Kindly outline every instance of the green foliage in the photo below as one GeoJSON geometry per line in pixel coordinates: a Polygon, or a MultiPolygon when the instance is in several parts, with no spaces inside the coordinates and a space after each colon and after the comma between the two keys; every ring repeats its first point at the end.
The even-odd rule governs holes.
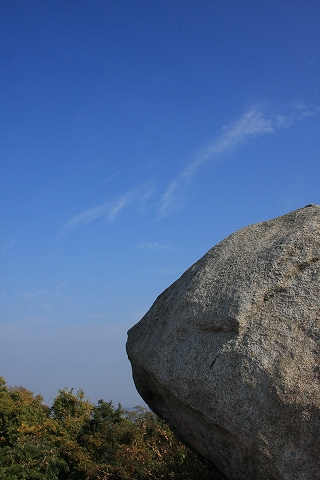
{"type": "Polygon", "coordinates": [[[43,399],[40,395],[34,396],[33,393],[22,387],[8,388],[3,378],[0,376],[0,478],[4,480],[54,480],[59,478],[59,472],[68,470],[68,466],[53,443],[47,431],[50,409],[42,403],[43,399]]]}
{"type": "Polygon", "coordinates": [[[99,400],[98,405],[93,405],[81,390],[75,393],[67,389],[59,390],[51,408],[44,405],[42,397],[33,393],[22,387],[7,388],[5,380],[0,376],[0,480],[162,480],[171,479],[190,480],[194,479],[203,480],[223,479],[223,477],[208,470],[185,446],[178,442],[165,422],[146,409],[138,407],[131,412],[125,410],[119,405],[115,408],[112,403],[99,400]]]}
{"type": "Polygon", "coordinates": [[[51,480],[58,480],[60,472],[69,470],[67,463],[61,457],[59,452],[47,438],[39,438],[33,435],[23,435],[17,439],[13,447],[8,446],[3,448],[0,455],[1,461],[1,465],[0,470],[2,479],[51,480]]]}

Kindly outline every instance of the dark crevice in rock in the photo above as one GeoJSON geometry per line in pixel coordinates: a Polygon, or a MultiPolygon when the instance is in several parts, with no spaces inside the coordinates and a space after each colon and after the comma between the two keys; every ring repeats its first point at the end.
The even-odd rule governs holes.
{"type": "Polygon", "coordinates": [[[233,317],[227,316],[228,317],[223,317],[216,319],[210,323],[204,324],[206,323],[199,324],[198,327],[199,331],[203,332],[228,333],[238,334],[240,330],[240,327],[238,319],[233,317]]]}
{"type": "Polygon", "coordinates": [[[275,296],[276,294],[285,293],[287,292],[286,288],[280,287],[276,287],[276,288],[270,291],[265,294],[263,299],[264,301],[265,302],[269,300],[275,296]]]}
{"type": "Polygon", "coordinates": [[[267,292],[264,295],[264,302],[265,302],[276,295],[277,294],[282,293],[286,293],[286,287],[290,281],[291,280],[296,276],[298,275],[307,268],[311,266],[320,260],[320,257],[314,257],[310,259],[303,262],[299,264],[288,273],[284,278],[281,283],[281,285],[278,285],[271,289],[267,292]]]}
{"type": "Polygon", "coordinates": [[[262,299],[257,302],[252,308],[250,312],[246,317],[246,322],[252,318],[256,315],[258,311],[264,308],[266,302],[270,300],[279,294],[286,294],[288,285],[293,278],[303,272],[306,268],[310,267],[320,260],[320,257],[316,256],[299,264],[294,268],[283,278],[281,282],[268,290],[263,294],[262,299]]]}
{"type": "Polygon", "coordinates": [[[213,361],[212,361],[210,365],[210,369],[212,369],[218,357],[218,355],[216,355],[216,356],[213,361]]]}
{"type": "Polygon", "coordinates": [[[312,265],[320,260],[320,257],[315,257],[309,260],[305,261],[298,265],[298,269],[301,271],[302,271],[308,267],[312,265]]]}

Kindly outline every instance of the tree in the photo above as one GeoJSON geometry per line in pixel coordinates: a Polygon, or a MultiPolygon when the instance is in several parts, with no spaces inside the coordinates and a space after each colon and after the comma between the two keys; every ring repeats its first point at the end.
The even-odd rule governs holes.
{"type": "Polygon", "coordinates": [[[79,442],[79,437],[80,433],[89,420],[93,406],[85,396],[84,391],[78,390],[74,395],[73,389],[69,390],[66,388],[59,390],[50,410],[50,418],[55,422],[55,429],[52,433],[52,439],[61,456],[68,466],[68,474],[66,471],[60,475],[61,480],[67,479],[69,480],[73,479],[78,480],[85,479],[87,470],[91,467],[92,463],[89,452],[79,442]]]}
{"type": "Polygon", "coordinates": [[[0,480],[165,480],[169,479],[190,480],[216,480],[224,478],[208,470],[197,458],[194,454],[177,440],[165,422],[147,409],[138,406],[132,411],[124,410],[120,404],[115,408],[111,402],[99,400],[97,405],[93,405],[85,396],[81,389],[75,393],[67,388],[59,390],[51,408],[43,404],[43,398],[22,387],[7,388],[5,380],[0,376],[0,480]]]}
{"type": "Polygon", "coordinates": [[[49,408],[43,404],[43,399],[40,395],[34,396],[32,392],[22,387],[8,388],[4,379],[0,376],[0,478],[4,480],[38,480],[58,480],[58,472],[69,469],[66,463],[62,458],[47,434],[49,408]]]}

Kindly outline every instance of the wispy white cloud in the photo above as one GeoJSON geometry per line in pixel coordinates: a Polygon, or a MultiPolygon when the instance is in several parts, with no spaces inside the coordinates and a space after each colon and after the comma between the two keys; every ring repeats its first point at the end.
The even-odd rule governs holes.
{"type": "Polygon", "coordinates": [[[139,196],[137,200],[138,210],[139,208],[139,213],[144,213],[149,209],[151,208],[150,199],[150,197],[154,194],[155,190],[155,189],[154,185],[150,182],[149,182],[147,187],[139,196]]]}
{"type": "Polygon", "coordinates": [[[6,255],[8,250],[12,248],[17,242],[17,239],[9,238],[8,237],[0,246],[0,256],[2,256],[6,255]]]}
{"type": "MultiPolygon", "coordinates": [[[[247,109],[239,119],[229,125],[223,127],[221,133],[209,144],[202,148],[180,172],[177,176],[169,181],[165,190],[156,203],[149,200],[155,191],[154,182],[150,181],[137,188],[128,191],[111,200],[109,199],[99,205],[83,210],[69,219],[63,227],[58,239],[80,227],[88,225],[97,220],[102,219],[109,223],[113,222],[124,210],[133,205],[139,213],[144,213],[151,208],[156,208],[158,219],[165,218],[181,208],[183,199],[182,193],[196,173],[205,163],[217,161],[237,148],[256,137],[268,134],[274,134],[281,129],[288,128],[296,123],[319,114],[320,107],[309,108],[301,101],[281,109],[284,113],[275,114],[268,112],[266,105],[254,105],[247,109]]],[[[152,250],[167,248],[156,244],[147,244],[137,247],[152,250]]],[[[115,174],[106,180],[114,178],[115,174]]]]}
{"type": "Polygon", "coordinates": [[[141,243],[136,246],[136,248],[140,249],[151,250],[172,250],[175,248],[168,245],[161,244],[157,242],[153,243],[141,243]]]}
{"type": "Polygon", "coordinates": [[[56,288],[55,294],[57,295],[61,295],[63,291],[67,286],[68,285],[64,283],[60,283],[62,284],[59,284],[56,288]]]}
{"type": "Polygon", "coordinates": [[[181,192],[186,186],[201,166],[205,163],[219,158],[229,153],[251,139],[255,137],[267,134],[275,134],[278,129],[287,128],[297,122],[302,121],[307,118],[316,116],[320,111],[320,107],[310,108],[303,103],[296,103],[291,106],[289,113],[275,115],[266,113],[263,105],[256,105],[252,106],[243,114],[241,118],[227,126],[223,126],[222,133],[217,138],[198,153],[193,159],[168,185],[160,200],[159,207],[159,219],[175,212],[180,206],[181,197],[181,192]]]}
{"type": "Polygon", "coordinates": [[[43,308],[48,311],[53,309],[57,307],[57,305],[62,304],[70,303],[79,293],[76,291],[69,292],[67,287],[68,287],[66,283],[61,283],[56,286],[55,290],[51,290],[51,291],[46,288],[32,292],[29,291],[23,294],[22,293],[22,298],[26,299],[26,304],[29,309],[33,309],[35,306],[43,308]]]}
{"type": "Polygon", "coordinates": [[[277,128],[287,128],[298,122],[302,121],[308,118],[317,116],[320,112],[320,106],[311,108],[307,107],[303,102],[296,102],[290,106],[292,111],[286,114],[279,114],[272,117],[276,129],[277,128]]]}
{"type": "Polygon", "coordinates": [[[150,182],[147,182],[140,187],[129,191],[112,200],[109,200],[97,206],[84,210],[78,214],[73,216],[64,226],[59,238],[60,238],[73,230],[82,226],[91,224],[94,221],[101,218],[110,223],[115,220],[118,215],[127,207],[128,207],[136,202],[141,210],[145,203],[154,190],[150,182]]]}
{"type": "Polygon", "coordinates": [[[36,294],[34,293],[28,292],[24,294],[21,296],[24,298],[32,298],[36,296],[36,294]]]}

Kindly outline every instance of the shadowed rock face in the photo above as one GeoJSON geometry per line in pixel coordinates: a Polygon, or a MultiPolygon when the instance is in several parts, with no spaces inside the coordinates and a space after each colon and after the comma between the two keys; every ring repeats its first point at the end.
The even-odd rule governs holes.
{"type": "Polygon", "coordinates": [[[231,480],[307,480],[320,479],[320,206],[311,205],[270,221],[256,224],[237,231],[214,247],[159,296],[145,316],[128,332],[127,353],[132,364],[133,376],[137,389],[151,409],[166,420],[187,444],[207,460],[215,465],[231,480]]]}

